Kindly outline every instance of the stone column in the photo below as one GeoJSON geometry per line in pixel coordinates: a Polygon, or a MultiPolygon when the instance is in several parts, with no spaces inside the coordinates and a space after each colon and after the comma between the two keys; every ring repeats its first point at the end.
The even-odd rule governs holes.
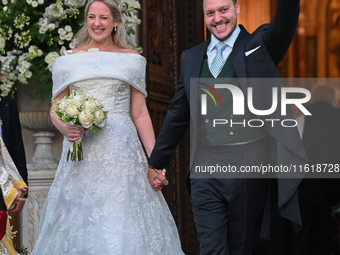
{"type": "Polygon", "coordinates": [[[54,179],[55,174],[56,170],[47,169],[40,169],[36,170],[28,170],[29,193],[28,198],[22,211],[21,220],[21,237],[22,245],[28,248],[28,251],[31,252],[39,235],[39,225],[41,213],[50,187],[54,179]]]}
{"type": "Polygon", "coordinates": [[[26,129],[30,130],[35,131],[33,137],[35,137],[35,149],[34,154],[32,158],[27,165],[28,170],[45,169],[56,169],[58,162],[55,157],[52,150],[52,146],[53,142],[52,139],[55,135],[49,131],[55,129],[50,119],[49,111],[29,111],[27,112],[20,112],[19,114],[21,125],[26,129]]]}
{"type": "Polygon", "coordinates": [[[28,198],[21,213],[20,222],[20,233],[21,245],[28,248],[29,254],[32,250],[39,235],[39,226],[40,218],[49,189],[54,179],[58,162],[54,155],[60,156],[62,136],[54,127],[51,121],[49,110],[50,106],[49,99],[42,104],[40,99],[35,97],[32,91],[33,84],[22,85],[18,83],[18,100],[19,116],[22,127],[23,138],[24,142],[28,173],[28,181],[29,191],[28,198]]]}

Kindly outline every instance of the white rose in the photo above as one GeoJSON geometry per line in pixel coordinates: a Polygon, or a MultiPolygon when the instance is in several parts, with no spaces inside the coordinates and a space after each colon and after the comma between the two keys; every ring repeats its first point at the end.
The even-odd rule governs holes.
{"type": "Polygon", "coordinates": [[[69,102],[64,100],[65,101],[61,101],[58,105],[57,111],[62,112],[60,113],[64,113],[66,110],[69,104],[69,102]]]}
{"type": "Polygon", "coordinates": [[[65,37],[65,38],[67,41],[71,41],[73,36],[73,34],[67,34],[65,37]]]}
{"type": "Polygon", "coordinates": [[[26,78],[31,78],[32,74],[32,72],[31,71],[27,71],[25,74],[26,78]]]}
{"type": "Polygon", "coordinates": [[[44,2],[44,0],[38,0],[38,2],[41,6],[44,2]]]}
{"type": "Polygon", "coordinates": [[[41,26],[47,26],[48,22],[48,20],[46,18],[41,20],[37,23],[41,26]]]}
{"type": "Polygon", "coordinates": [[[86,101],[84,107],[85,105],[85,110],[87,110],[87,111],[91,112],[95,110],[96,110],[97,106],[95,101],[91,100],[87,100],[89,101],[86,101]]]}
{"type": "Polygon", "coordinates": [[[75,47],[75,43],[73,42],[72,41],[69,45],[70,49],[74,49],[75,47]]]}
{"type": "Polygon", "coordinates": [[[82,103],[83,99],[81,95],[76,95],[72,98],[72,102],[73,104],[78,106],[82,103]]]}
{"type": "Polygon", "coordinates": [[[45,13],[43,14],[44,18],[48,18],[57,19],[63,15],[63,10],[64,12],[62,5],[58,3],[54,4],[52,4],[45,9],[45,13]]]}
{"type": "Polygon", "coordinates": [[[103,122],[103,121],[105,117],[105,115],[103,111],[97,111],[94,113],[95,117],[95,121],[96,125],[97,125],[103,122]]]}
{"type": "Polygon", "coordinates": [[[26,68],[26,69],[30,67],[31,65],[29,62],[25,60],[25,61],[22,62],[22,66],[26,68]]]}
{"type": "Polygon", "coordinates": [[[30,5],[32,2],[32,0],[26,0],[26,2],[30,5]]]}
{"type": "Polygon", "coordinates": [[[8,1],[6,0],[2,0],[2,3],[5,5],[9,4],[8,3],[8,1]]]}
{"type": "Polygon", "coordinates": [[[38,49],[37,54],[39,57],[43,55],[43,53],[41,49],[38,49]]]}
{"type": "Polygon", "coordinates": [[[45,62],[48,64],[52,64],[59,55],[57,52],[50,52],[45,58],[45,62]]]}
{"type": "Polygon", "coordinates": [[[72,8],[77,8],[81,7],[85,5],[85,1],[87,0],[65,0],[65,2],[64,2],[66,6],[68,6],[72,8]]]}
{"type": "Polygon", "coordinates": [[[26,70],[27,69],[22,66],[19,66],[19,64],[16,68],[20,73],[24,73],[26,70]]]}
{"type": "Polygon", "coordinates": [[[60,55],[61,55],[66,51],[66,47],[64,46],[62,46],[60,51],[60,55]]]}
{"type": "Polygon", "coordinates": [[[38,2],[36,1],[32,1],[32,5],[31,3],[32,7],[36,8],[38,6],[38,2]]]}
{"type": "Polygon", "coordinates": [[[75,117],[79,112],[76,106],[74,105],[69,105],[66,110],[66,114],[71,117],[75,117]]]}
{"type": "Polygon", "coordinates": [[[46,33],[48,29],[47,30],[47,26],[41,26],[39,29],[39,33],[41,34],[45,34],[46,33]]]}
{"type": "Polygon", "coordinates": [[[71,32],[72,31],[72,27],[68,25],[67,26],[66,24],[65,29],[67,32],[71,32]]]}
{"type": "MultiPolygon", "coordinates": [[[[47,28],[51,30],[54,30],[56,27],[57,26],[53,23],[51,23],[47,25],[47,28]]],[[[33,7],[33,2],[32,5],[33,7]]]]}
{"type": "Polygon", "coordinates": [[[16,3],[16,0],[11,0],[11,3],[16,3]]]}
{"type": "Polygon", "coordinates": [[[62,28],[59,28],[58,31],[59,34],[64,36],[68,33],[62,28]]]}
{"type": "Polygon", "coordinates": [[[135,8],[140,9],[141,7],[139,2],[138,1],[134,1],[136,2],[132,3],[133,8],[135,8]]]}
{"type": "Polygon", "coordinates": [[[51,73],[53,69],[53,63],[49,63],[51,64],[48,64],[48,68],[51,73]]]}
{"type": "Polygon", "coordinates": [[[4,5],[3,10],[5,13],[8,9],[8,7],[6,6],[5,7],[4,5]]]}
{"type": "Polygon", "coordinates": [[[58,40],[58,44],[61,45],[65,44],[64,43],[64,41],[62,40],[58,40]]]}
{"type": "Polygon", "coordinates": [[[98,108],[104,107],[103,106],[103,105],[100,101],[96,100],[96,104],[98,108]]]}
{"type": "Polygon", "coordinates": [[[79,115],[79,121],[84,128],[89,128],[92,124],[92,123],[93,118],[89,111],[83,110],[79,115]]]}
{"type": "Polygon", "coordinates": [[[6,42],[5,38],[4,37],[0,37],[0,48],[5,48],[6,42]]]}

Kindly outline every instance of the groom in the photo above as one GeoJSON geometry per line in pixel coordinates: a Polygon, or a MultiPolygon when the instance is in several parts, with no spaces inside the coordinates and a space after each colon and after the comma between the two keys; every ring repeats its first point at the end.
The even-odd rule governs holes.
{"type": "MultiPolygon", "coordinates": [[[[237,0],[203,0],[203,8],[206,24],[212,34],[210,39],[189,50],[184,51],[181,57],[181,76],[178,88],[170,105],[161,130],[150,158],[148,176],[150,184],[157,190],[168,183],[163,169],[168,166],[173,152],[191,122],[191,146],[190,169],[202,163],[209,165],[221,164],[234,166],[238,169],[243,166],[251,166],[265,164],[279,165],[298,164],[305,164],[306,156],[296,128],[285,128],[279,125],[273,127],[269,125],[256,129],[243,128],[234,129],[227,127],[225,132],[220,133],[216,136],[209,120],[200,115],[199,93],[197,87],[190,90],[190,78],[239,78],[238,86],[245,96],[249,85],[245,78],[280,78],[276,68],[288,49],[294,36],[299,14],[299,0],[278,0],[277,11],[271,23],[260,26],[254,33],[249,34],[243,26],[237,24],[237,16],[241,10],[237,0]]],[[[267,206],[271,196],[278,200],[280,214],[292,222],[297,231],[301,223],[296,189],[301,179],[277,179],[269,183],[269,179],[221,178],[189,178],[188,184],[191,188],[191,200],[200,243],[201,254],[212,254],[249,255],[253,239],[257,233],[264,212],[269,211],[267,206]],[[267,194],[269,185],[271,189],[271,195],[267,194]]],[[[252,84],[254,104],[258,110],[267,110],[272,97],[272,88],[262,89],[260,84],[252,84]]],[[[234,120],[231,93],[227,91],[220,95],[229,108],[223,107],[223,111],[216,109],[216,117],[229,116],[234,120]]],[[[262,233],[268,236],[269,226],[262,222],[262,233]]],[[[263,116],[255,116],[247,110],[245,117],[263,119],[263,116]]],[[[272,119],[283,119],[278,112],[273,112],[272,119]]],[[[293,119],[291,111],[284,118],[293,119]]]]}

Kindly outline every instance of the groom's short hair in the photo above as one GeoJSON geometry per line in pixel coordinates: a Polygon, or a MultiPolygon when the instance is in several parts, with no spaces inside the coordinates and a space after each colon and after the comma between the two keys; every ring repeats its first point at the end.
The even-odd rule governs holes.
{"type": "MultiPolygon", "coordinates": [[[[231,1],[235,4],[233,5],[236,5],[237,1],[238,0],[233,0],[231,1]]],[[[202,4],[204,1],[205,0],[202,0],[202,4]]]]}

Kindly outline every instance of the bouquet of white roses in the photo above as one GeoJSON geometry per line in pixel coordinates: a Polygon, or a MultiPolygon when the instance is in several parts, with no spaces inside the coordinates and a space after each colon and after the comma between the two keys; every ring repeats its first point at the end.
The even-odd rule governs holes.
{"type": "MultiPolygon", "coordinates": [[[[106,114],[109,112],[103,110],[103,105],[97,100],[91,96],[83,92],[75,92],[71,92],[71,93],[55,103],[55,111],[58,115],[60,120],[63,122],[70,122],[83,128],[90,129],[96,134],[98,129],[100,130],[106,123],[106,114]]],[[[82,142],[82,138],[81,138],[75,142],[71,142],[70,148],[67,155],[67,161],[71,155],[71,161],[81,161],[83,158],[82,142]]]]}

